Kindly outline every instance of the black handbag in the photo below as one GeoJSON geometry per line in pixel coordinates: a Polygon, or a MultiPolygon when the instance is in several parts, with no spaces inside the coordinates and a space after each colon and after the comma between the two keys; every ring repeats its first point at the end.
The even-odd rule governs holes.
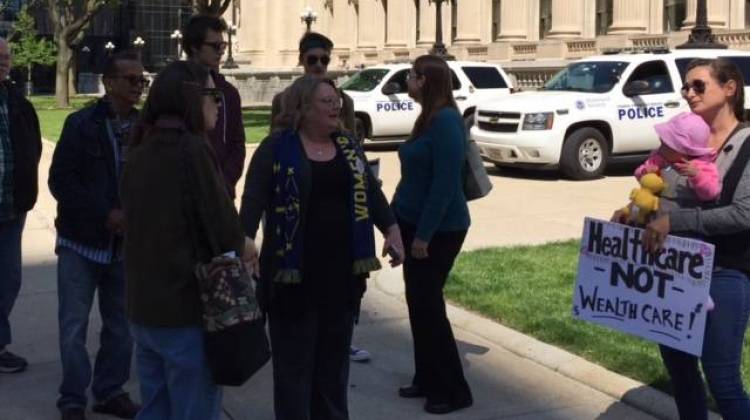
{"type": "Polygon", "coordinates": [[[193,249],[197,250],[201,241],[205,241],[214,257],[207,263],[197,263],[194,271],[201,295],[203,328],[205,332],[205,353],[216,385],[240,386],[270,360],[270,347],[265,328],[265,317],[258,304],[252,276],[247,267],[236,255],[222,254],[215,239],[193,208],[197,201],[191,189],[189,177],[194,173],[193,168],[188,165],[187,154],[183,144],[183,162],[184,176],[183,189],[188,201],[186,209],[193,249]]]}

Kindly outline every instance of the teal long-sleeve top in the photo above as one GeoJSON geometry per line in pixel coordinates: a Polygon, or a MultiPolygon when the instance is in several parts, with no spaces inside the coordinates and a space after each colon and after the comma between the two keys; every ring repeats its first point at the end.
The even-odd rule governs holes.
{"type": "Polygon", "coordinates": [[[416,226],[416,238],[429,242],[434,234],[439,231],[459,231],[468,229],[471,221],[463,188],[463,176],[466,148],[465,130],[463,120],[457,110],[447,107],[438,112],[421,135],[404,143],[399,149],[399,157],[401,165],[401,179],[397,187],[392,206],[395,213],[401,220],[416,226]]]}

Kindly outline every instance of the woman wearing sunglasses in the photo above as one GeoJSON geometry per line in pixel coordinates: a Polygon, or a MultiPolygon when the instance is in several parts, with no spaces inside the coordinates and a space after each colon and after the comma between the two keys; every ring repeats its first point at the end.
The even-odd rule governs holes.
{"type": "Polygon", "coordinates": [[[194,273],[195,264],[209,262],[214,256],[209,243],[216,244],[222,252],[235,252],[253,264],[253,244],[244,237],[237,213],[226,189],[207,136],[216,123],[221,95],[205,67],[191,62],[180,61],[171,64],[158,75],[145,103],[122,181],[122,200],[128,233],[125,239],[125,267],[127,291],[127,309],[136,346],[136,361],[143,406],[138,418],[142,420],[182,419],[207,420],[219,419],[221,412],[221,389],[214,384],[205,354],[199,286],[194,273]]]}
{"type": "Polygon", "coordinates": [[[411,385],[399,388],[399,396],[406,398],[426,397],[425,411],[436,414],[446,413],[470,406],[473,402],[471,392],[465,378],[443,298],[443,288],[456,257],[460,251],[470,223],[469,212],[462,185],[466,146],[465,127],[452,94],[451,73],[445,61],[439,57],[424,55],[416,60],[408,76],[408,94],[421,105],[422,110],[416,122],[410,138],[400,147],[401,177],[392,203],[404,240],[407,251],[403,269],[406,288],[406,296],[414,345],[415,371],[411,385]]]}
{"type": "MultiPolygon", "coordinates": [[[[654,252],[661,249],[667,234],[684,235],[698,235],[716,246],[714,271],[709,293],[715,302],[715,308],[708,313],[702,354],[700,358],[664,346],[660,347],[662,358],[672,380],[677,407],[682,420],[703,420],[708,418],[704,384],[699,367],[700,362],[711,393],[723,418],[727,420],[750,420],[750,401],[744,390],[740,368],[744,338],[750,312],[750,284],[748,276],[750,269],[750,168],[747,161],[750,156],[750,131],[744,123],[744,82],[742,74],[733,63],[721,59],[698,59],[691,62],[688,66],[682,93],[693,112],[703,118],[710,128],[708,146],[715,154],[715,161],[722,183],[721,193],[716,201],[693,208],[679,208],[660,216],[648,224],[645,232],[644,247],[654,252]]],[[[614,220],[622,220],[621,214],[615,213],[614,220]]]]}

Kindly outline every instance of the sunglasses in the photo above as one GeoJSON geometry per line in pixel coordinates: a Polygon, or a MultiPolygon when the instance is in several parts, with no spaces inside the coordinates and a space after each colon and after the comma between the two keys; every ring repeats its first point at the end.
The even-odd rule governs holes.
{"type": "Polygon", "coordinates": [[[406,73],[406,80],[408,81],[412,79],[416,79],[421,76],[422,76],[421,74],[416,72],[411,71],[406,73]]]}
{"type": "Polygon", "coordinates": [[[690,83],[686,83],[682,86],[681,91],[682,95],[684,96],[688,95],[690,89],[692,89],[697,95],[701,95],[705,93],[706,87],[706,83],[702,80],[698,79],[690,83]]]}
{"type": "Polygon", "coordinates": [[[308,66],[312,66],[316,65],[319,61],[324,66],[328,66],[330,62],[330,56],[326,55],[321,56],[309,55],[306,58],[306,63],[308,66]]]}
{"type": "Polygon", "coordinates": [[[147,78],[143,76],[129,75],[127,76],[117,76],[116,78],[127,80],[130,85],[133,86],[137,86],[148,87],[150,82],[147,78]]]}
{"type": "Polygon", "coordinates": [[[216,42],[204,42],[203,45],[206,45],[212,47],[216,52],[220,52],[226,49],[228,45],[228,43],[224,41],[218,41],[216,42]]]}
{"type": "Polygon", "coordinates": [[[201,90],[201,94],[204,96],[208,96],[212,98],[217,105],[221,105],[223,102],[223,94],[219,89],[215,88],[205,88],[201,90]]]}

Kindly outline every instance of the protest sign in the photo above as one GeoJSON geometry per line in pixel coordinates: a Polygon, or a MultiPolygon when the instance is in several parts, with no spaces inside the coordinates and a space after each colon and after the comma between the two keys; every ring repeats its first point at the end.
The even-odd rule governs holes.
{"type": "Polygon", "coordinates": [[[641,238],[643,229],[586,217],[580,251],[577,279],[574,292],[573,311],[574,317],[642,337],[697,356],[701,355],[709,290],[713,266],[714,246],[697,240],[672,236],[668,236],[662,250],[656,254],[645,252],[641,238]]]}

